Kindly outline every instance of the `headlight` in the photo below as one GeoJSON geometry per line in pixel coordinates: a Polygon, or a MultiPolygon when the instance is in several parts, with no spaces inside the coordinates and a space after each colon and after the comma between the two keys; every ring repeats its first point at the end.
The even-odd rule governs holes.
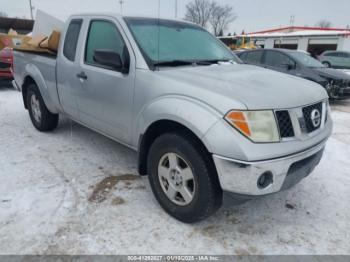
{"type": "Polygon", "coordinates": [[[280,140],[279,134],[278,130],[277,125],[273,111],[230,111],[225,117],[226,121],[227,121],[235,128],[245,136],[254,142],[259,143],[264,143],[279,142],[280,140]]]}

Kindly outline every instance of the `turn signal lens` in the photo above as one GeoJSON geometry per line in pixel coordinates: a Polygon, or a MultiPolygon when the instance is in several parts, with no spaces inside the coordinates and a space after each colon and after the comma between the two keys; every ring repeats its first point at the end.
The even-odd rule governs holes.
{"type": "Polygon", "coordinates": [[[280,140],[279,133],[277,127],[277,125],[273,111],[231,111],[224,117],[230,124],[244,135],[250,139],[254,142],[259,143],[266,143],[279,142],[280,140]]]}
{"type": "Polygon", "coordinates": [[[226,117],[233,125],[235,127],[245,135],[249,137],[251,136],[251,134],[250,129],[246,120],[246,118],[243,112],[231,111],[226,117]]]}

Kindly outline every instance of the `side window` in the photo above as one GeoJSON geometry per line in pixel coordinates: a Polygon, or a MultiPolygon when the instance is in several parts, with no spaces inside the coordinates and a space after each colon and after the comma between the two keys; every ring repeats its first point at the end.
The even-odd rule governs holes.
{"type": "Polygon", "coordinates": [[[331,57],[338,57],[338,53],[333,53],[335,52],[331,53],[327,53],[326,56],[331,57]]]}
{"type": "Polygon", "coordinates": [[[249,63],[254,64],[261,64],[261,60],[263,55],[263,51],[251,51],[253,52],[248,52],[246,57],[246,61],[249,63]]]}
{"type": "Polygon", "coordinates": [[[76,54],[76,50],[80,32],[82,24],[82,20],[72,20],[67,30],[66,36],[65,37],[65,41],[63,51],[64,56],[69,60],[74,62],[76,54]]]}
{"type": "Polygon", "coordinates": [[[248,53],[244,52],[240,54],[237,54],[239,58],[245,62],[248,62],[246,60],[247,54],[248,53]]]}
{"type": "Polygon", "coordinates": [[[342,53],[338,53],[338,56],[341,58],[347,58],[348,57],[347,53],[346,53],[340,52],[342,53]]]}
{"type": "Polygon", "coordinates": [[[117,28],[112,22],[96,20],[91,22],[86,46],[85,62],[90,65],[102,66],[94,61],[94,50],[105,50],[112,51],[119,54],[122,60],[125,61],[125,57],[128,55],[126,46],[120,33],[117,28]]]}
{"type": "Polygon", "coordinates": [[[271,51],[267,51],[266,54],[265,60],[265,64],[270,66],[275,67],[281,68],[288,64],[292,64],[293,62],[289,57],[279,52],[271,51]]]}

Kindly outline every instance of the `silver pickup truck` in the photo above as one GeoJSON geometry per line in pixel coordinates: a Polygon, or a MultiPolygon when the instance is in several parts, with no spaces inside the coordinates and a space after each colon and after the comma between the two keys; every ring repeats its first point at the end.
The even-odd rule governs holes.
{"type": "Polygon", "coordinates": [[[327,94],[323,88],[315,83],[280,73],[244,64],[216,38],[202,28],[190,23],[161,19],[126,17],[115,15],[83,14],[70,17],[63,32],[57,56],[46,56],[15,51],[14,55],[15,87],[22,91],[24,104],[35,127],[42,132],[51,131],[57,127],[60,113],[138,152],[138,167],[140,175],[148,175],[151,187],[156,198],[165,211],[180,221],[192,223],[208,218],[221,206],[224,190],[236,198],[253,198],[278,192],[290,188],[312,172],[321,159],[326,142],[332,131],[332,121],[330,115],[327,94]]]}

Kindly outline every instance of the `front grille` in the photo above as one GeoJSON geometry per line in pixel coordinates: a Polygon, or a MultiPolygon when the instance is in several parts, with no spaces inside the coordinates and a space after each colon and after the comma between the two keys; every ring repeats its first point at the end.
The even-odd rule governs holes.
{"type": "Polygon", "coordinates": [[[285,110],[283,111],[276,111],[276,116],[279,128],[281,138],[290,138],[295,136],[295,135],[292,123],[289,112],[285,110]]]}
{"type": "Polygon", "coordinates": [[[309,106],[305,107],[302,110],[304,118],[306,130],[309,134],[310,133],[320,128],[321,127],[321,123],[323,112],[322,107],[322,102],[309,106]],[[313,110],[318,110],[319,114],[319,118],[316,122],[317,125],[316,126],[312,118],[312,113],[315,111],[313,110]]]}

